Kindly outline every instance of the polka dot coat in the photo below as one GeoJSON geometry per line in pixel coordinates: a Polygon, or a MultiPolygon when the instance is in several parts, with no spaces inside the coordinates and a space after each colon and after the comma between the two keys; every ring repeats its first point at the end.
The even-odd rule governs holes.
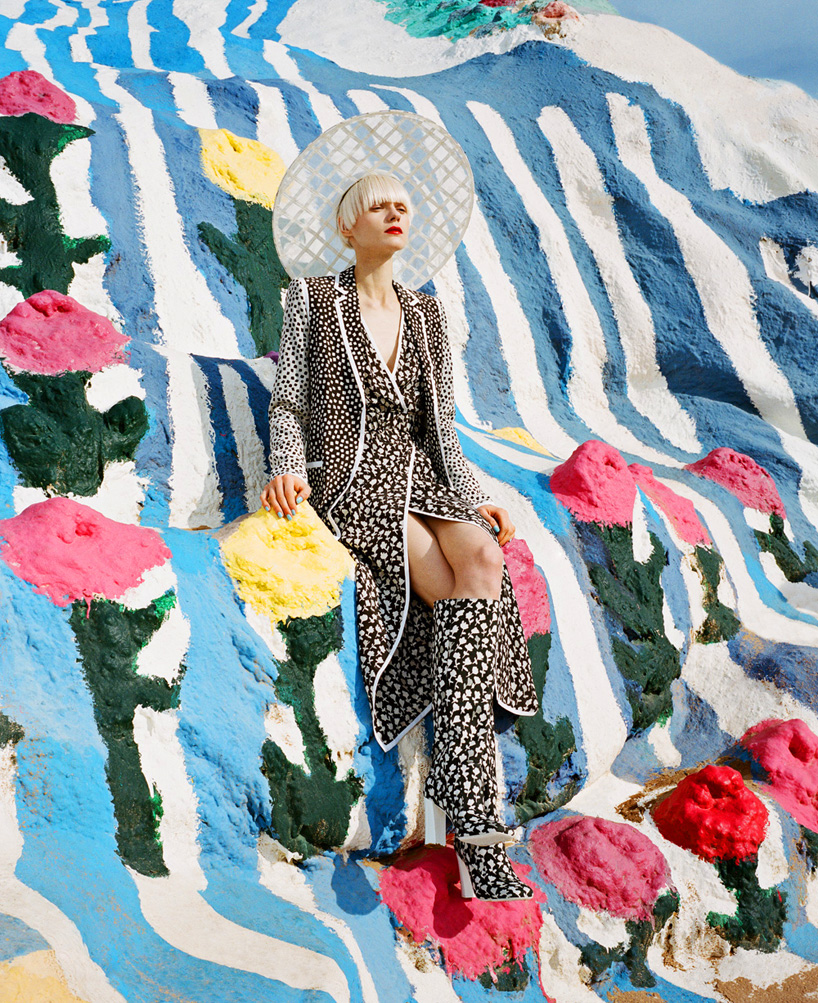
{"type": "MultiPolygon", "coordinates": [[[[310,482],[312,505],[355,559],[358,640],[361,668],[372,711],[374,734],[386,750],[431,709],[432,611],[409,590],[405,529],[408,511],[474,523],[493,534],[476,507],[488,501],[464,458],[454,425],[451,360],[442,306],[436,298],[395,285],[404,319],[394,373],[389,371],[362,322],[352,267],[338,275],[294,280],[289,287],[271,409],[271,476],[291,472],[310,482]]],[[[508,571],[504,569],[495,690],[499,704],[516,713],[532,715],[538,707],[524,635],[508,571]]]]}

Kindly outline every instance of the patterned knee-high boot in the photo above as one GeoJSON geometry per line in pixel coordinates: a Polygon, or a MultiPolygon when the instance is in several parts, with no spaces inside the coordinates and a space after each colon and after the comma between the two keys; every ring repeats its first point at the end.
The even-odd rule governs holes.
{"type": "Polygon", "coordinates": [[[446,843],[445,814],[452,819],[456,834],[455,843],[463,897],[494,901],[531,898],[533,891],[515,875],[504,847],[495,844],[509,840],[512,831],[496,818],[497,793],[494,732],[494,662],[500,619],[500,601],[462,598],[438,601],[434,605],[435,630],[433,711],[435,736],[431,769],[426,782],[426,842],[446,843]]]}
{"type": "Polygon", "coordinates": [[[433,701],[434,743],[431,769],[425,785],[427,821],[427,842],[445,842],[445,814],[451,819],[459,840],[477,845],[487,845],[509,840],[512,831],[497,819],[496,804],[497,795],[494,726],[494,664],[500,617],[500,601],[487,599],[459,598],[437,601],[434,605],[434,678],[433,701]]]}

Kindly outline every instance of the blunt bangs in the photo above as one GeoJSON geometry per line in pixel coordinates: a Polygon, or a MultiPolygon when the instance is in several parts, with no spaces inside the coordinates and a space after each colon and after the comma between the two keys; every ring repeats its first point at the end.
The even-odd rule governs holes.
{"type": "MultiPolygon", "coordinates": [[[[362,177],[347,190],[339,202],[336,214],[338,231],[343,227],[348,229],[352,227],[361,214],[372,206],[381,202],[403,202],[410,215],[413,209],[405,186],[394,175],[373,172],[362,177]]],[[[348,244],[347,240],[341,235],[341,239],[348,244]]]]}

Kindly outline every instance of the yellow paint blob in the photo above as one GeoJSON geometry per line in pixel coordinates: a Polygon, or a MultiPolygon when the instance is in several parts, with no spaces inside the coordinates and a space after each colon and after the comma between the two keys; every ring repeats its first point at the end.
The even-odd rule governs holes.
{"type": "Polygon", "coordinates": [[[69,989],[65,977],[53,951],[43,950],[20,956],[0,964],[0,1003],[87,1003],[69,989]]]}
{"type": "Polygon", "coordinates": [[[221,546],[225,567],[235,582],[240,596],[253,610],[279,623],[288,617],[301,618],[324,614],[338,605],[343,581],[354,574],[354,563],[349,553],[332,535],[310,506],[305,502],[299,505],[296,517],[291,522],[263,509],[242,520],[232,533],[222,537],[221,546]]]}
{"type": "Polygon", "coordinates": [[[507,427],[493,431],[495,436],[518,444],[551,457],[555,455],[543,447],[526,429],[517,427],[507,427]]]}
{"type": "Polygon", "coordinates": [[[225,129],[214,130],[200,129],[203,167],[207,176],[222,189],[238,199],[255,202],[272,209],[276,194],[287,167],[276,152],[256,140],[237,136],[225,129]]]}

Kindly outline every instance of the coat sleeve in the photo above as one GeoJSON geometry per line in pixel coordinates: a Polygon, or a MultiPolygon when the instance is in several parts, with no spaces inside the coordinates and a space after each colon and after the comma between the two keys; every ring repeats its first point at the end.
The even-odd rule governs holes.
{"type": "Polygon", "coordinates": [[[451,351],[448,336],[445,311],[440,300],[434,299],[439,314],[440,326],[436,355],[437,367],[436,385],[439,407],[439,430],[441,450],[451,487],[466,501],[475,507],[490,503],[491,499],[480,486],[464,456],[455,426],[455,408],[451,351]]]}
{"type": "Polygon", "coordinates": [[[309,325],[309,304],[305,280],[299,279],[291,282],[287,290],[279,355],[269,409],[270,433],[270,479],[289,472],[307,481],[306,456],[306,442],[309,417],[308,347],[309,325]]]}

